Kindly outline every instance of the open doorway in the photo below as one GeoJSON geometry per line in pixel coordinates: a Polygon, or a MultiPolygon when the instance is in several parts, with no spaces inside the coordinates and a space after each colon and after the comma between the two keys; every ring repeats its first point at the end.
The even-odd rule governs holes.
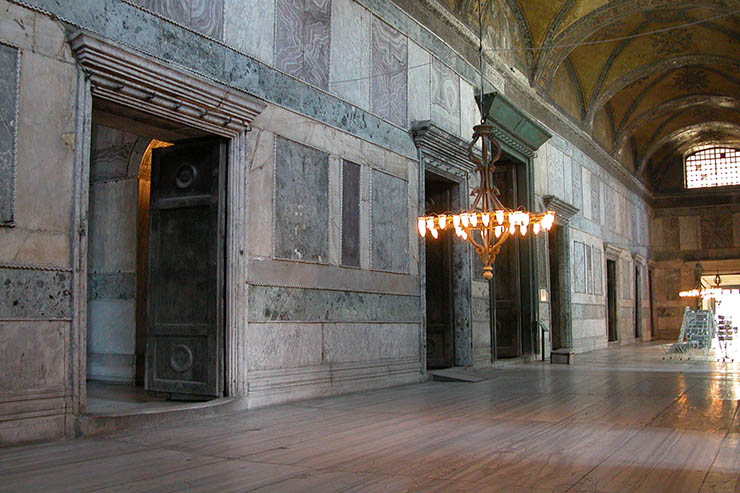
{"type": "Polygon", "coordinates": [[[613,342],[618,340],[617,315],[616,268],[616,260],[611,260],[607,259],[607,319],[608,341],[613,342]]]}
{"type": "MultiPolygon", "coordinates": [[[[451,231],[441,231],[439,240],[426,242],[426,327],[427,369],[439,369],[452,367],[455,363],[455,343],[453,297],[453,256],[451,231]]],[[[438,214],[452,210],[452,201],[459,185],[437,174],[425,172],[425,215],[438,214]]]]}
{"type": "Polygon", "coordinates": [[[634,334],[636,339],[641,339],[642,335],[642,306],[641,301],[642,297],[641,286],[641,275],[640,266],[636,264],[635,269],[634,283],[635,281],[634,298],[634,334]]]}
{"type": "Polygon", "coordinates": [[[222,396],[224,392],[224,256],[226,168],[227,148],[225,139],[112,103],[96,99],[93,103],[93,121],[91,142],[88,263],[87,410],[92,414],[135,410],[143,406],[167,406],[178,400],[206,400],[222,396]]]}

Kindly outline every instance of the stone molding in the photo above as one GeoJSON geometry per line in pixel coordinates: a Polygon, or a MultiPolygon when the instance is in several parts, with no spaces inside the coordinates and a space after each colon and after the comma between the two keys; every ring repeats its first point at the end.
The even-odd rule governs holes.
{"type": "Polygon", "coordinates": [[[556,220],[560,225],[568,224],[571,218],[578,213],[580,209],[552,195],[545,195],[543,199],[545,206],[548,210],[553,210],[556,214],[556,220]]]}
{"type": "Polygon", "coordinates": [[[411,131],[415,144],[420,151],[427,165],[431,161],[434,167],[438,167],[442,170],[463,178],[475,171],[475,165],[469,158],[469,143],[442,129],[430,121],[417,122],[411,131]]]}
{"type": "Polygon", "coordinates": [[[604,252],[607,259],[612,260],[616,260],[620,258],[626,251],[622,248],[612,243],[604,242],[604,252]]]}
{"type": "Polygon", "coordinates": [[[70,37],[70,45],[82,69],[91,81],[92,95],[147,112],[225,137],[233,137],[251,129],[251,121],[267,106],[260,101],[219,84],[172,67],[166,63],[131,52],[103,39],[79,30],[70,37]]]}

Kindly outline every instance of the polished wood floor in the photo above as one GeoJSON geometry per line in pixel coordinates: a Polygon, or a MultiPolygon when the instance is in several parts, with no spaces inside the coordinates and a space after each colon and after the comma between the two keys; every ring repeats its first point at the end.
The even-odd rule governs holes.
{"type": "Polygon", "coordinates": [[[553,366],[540,363],[483,372],[489,379],[474,383],[437,382],[303,402],[106,437],[0,450],[0,491],[243,491],[308,492],[359,491],[397,492],[416,491],[463,492],[588,491],[625,492],[740,491],[740,365],[701,361],[664,361],[658,345],[638,345],[579,355],[575,366],[553,366]]]}

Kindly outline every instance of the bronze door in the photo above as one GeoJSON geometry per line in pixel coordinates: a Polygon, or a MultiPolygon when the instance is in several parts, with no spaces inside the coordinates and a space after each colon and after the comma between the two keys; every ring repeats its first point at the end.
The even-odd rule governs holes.
{"type": "Polygon", "coordinates": [[[147,336],[146,389],[167,394],[174,398],[197,399],[223,396],[224,251],[225,215],[226,143],[218,138],[180,143],[168,148],[154,149],[152,161],[151,205],[149,265],[149,327],[147,336]]]}
{"type": "MultiPolygon", "coordinates": [[[[495,260],[495,274],[494,278],[496,299],[496,345],[497,357],[515,357],[521,355],[521,279],[520,272],[519,235],[518,231],[503,243],[501,250],[495,260]]],[[[517,197],[516,166],[512,164],[502,164],[495,170],[495,184],[503,194],[499,197],[506,206],[514,208],[518,204],[517,197]]]]}
{"type": "MultiPolygon", "coordinates": [[[[452,252],[451,243],[452,239],[449,231],[441,231],[439,239],[426,238],[426,305],[427,327],[426,341],[427,345],[427,367],[431,369],[438,368],[445,368],[454,366],[454,338],[452,300],[452,252]]],[[[450,210],[450,194],[453,185],[447,182],[426,180],[425,189],[426,214],[436,214],[445,212],[450,210]]]]}

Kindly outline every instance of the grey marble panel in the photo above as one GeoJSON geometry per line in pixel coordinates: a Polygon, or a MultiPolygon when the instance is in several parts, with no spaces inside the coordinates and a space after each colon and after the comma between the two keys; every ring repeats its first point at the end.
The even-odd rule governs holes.
{"type": "Polygon", "coordinates": [[[397,272],[409,272],[409,246],[408,201],[407,182],[403,180],[378,171],[372,171],[372,265],[373,269],[397,272]]]}
{"type": "Polygon", "coordinates": [[[606,305],[582,304],[571,304],[574,319],[595,320],[602,320],[606,318],[606,305]]]}
{"type": "Polygon", "coordinates": [[[593,222],[600,224],[601,222],[600,218],[601,210],[601,182],[595,174],[591,174],[591,217],[593,222]]]}
{"type": "Polygon", "coordinates": [[[431,69],[431,112],[432,120],[443,128],[455,135],[460,135],[460,84],[459,77],[455,72],[435,58],[432,58],[431,69]]]}
{"type": "Polygon", "coordinates": [[[358,292],[262,286],[251,286],[249,292],[249,321],[328,321],[343,322],[356,321],[414,322],[419,321],[419,298],[415,296],[405,296],[358,292]]]}
{"type": "Polygon", "coordinates": [[[583,208],[583,196],[582,173],[582,167],[579,161],[574,160],[572,163],[572,204],[580,210],[584,209],[583,208]]]}
{"type": "Polygon", "coordinates": [[[330,31],[331,7],[331,0],[305,0],[306,4],[304,22],[303,47],[303,79],[307,82],[323,89],[328,89],[329,69],[330,31]]]}
{"type": "Polygon", "coordinates": [[[191,26],[191,13],[193,0],[132,0],[137,4],[144,8],[169,19],[186,26],[191,26]]]}
{"type": "Polygon", "coordinates": [[[127,272],[109,273],[100,273],[92,272],[88,274],[88,300],[107,299],[114,299],[118,300],[129,299],[134,299],[136,294],[136,274],[127,272]]]}
{"type": "Polygon", "coordinates": [[[360,174],[361,166],[344,160],[342,174],[342,265],[360,267],[360,174]]]}
{"type": "Polygon", "coordinates": [[[219,40],[223,39],[224,13],[224,0],[191,0],[192,4],[191,11],[191,22],[190,27],[199,32],[211,37],[219,40]]]}
{"type": "Polygon", "coordinates": [[[477,322],[484,321],[488,321],[490,318],[490,303],[488,298],[480,298],[472,297],[472,320],[477,322]]]}
{"type": "Polygon", "coordinates": [[[548,256],[549,252],[548,247],[547,235],[540,233],[536,238],[535,243],[537,251],[538,286],[542,289],[548,289],[549,281],[549,275],[548,256]]]}
{"type": "Polygon", "coordinates": [[[586,292],[592,294],[593,294],[594,290],[594,286],[592,256],[592,249],[590,245],[585,246],[586,257],[585,255],[586,263],[586,292]]]}
{"type": "Polygon", "coordinates": [[[0,268],[0,319],[63,319],[71,317],[71,274],[67,272],[8,268],[0,268]]]}
{"type": "Polygon", "coordinates": [[[330,61],[331,71],[329,84],[331,92],[364,109],[369,109],[370,67],[370,27],[372,16],[367,10],[353,0],[332,0],[331,36],[330,49],[330,61]]]}
{"type": "Polygon", "coordinates": [[[274,252],[277,257],[289,259],[325,262],[328,257],[328,177],[329,155],[278,136],[276,140],[275,184],[275,219],[274,252]]]}
{"type": "Polygon", "coordinates": [[[17,49],[0,43],[0,225],[12,223],[14,219],[15,158],[15,149],[17,117],[18,53],[17,49]]]}
{"type": "Polygon", "coordinates": [[[224,8],[224,39],[225,43],[270,65],[274,65],[275,7],[275,0],[226,0],[224,8]]]}
{"type": "MultiPolygon", "coordinates": [[[[679,217],[675,216],[670,216],[662,218],[663,228],[663,245],[666,250],[680,250],[680,224],[679,217]]],[[[702,238],[702,248],[712,248],[706,243],[704,238],[702,238]]]]}
{"type": "Polygon", "coordinates": [[[408,47],[407,38],[397,31],[377,18],[373,18],[371,29],[371,80],[370,103],[372,111],[391,122],[405,128],[407,124],[408,58],[408,47]]]}
{"type": "Polygon", "coordinates": [[[275,62],[277,68],[291,75],[323,89],[328,89],[330,33],[331,0],[276,0],[276,33],[275,62]]]}
{"type": "Polygon", "coordinates": [[[622,260],[622,268],[621,275],[622,273],[621,285],[622,299],[631,299],[632,295],[632,283],[631,285],[633,265],[631,261],[627,260],[622,260]]]}
{"type": "Polygon", "coordinates": [[[586,292],[586,280],[585,257],[585,244],[578,242],[574,242],[573,267],[574,265],[574,288],[575,292],[582,293],[586,292]]]}
{"type": "Polygon", "coordinates": [[[603,275],[602,256],[602,251],[594,248],[593,255],[594,288],[594,293],[597,295],[603,295],[603,275]]]}
{"type": "Polygon", "coordinates": [[[91,131],[90,181],[93,182],[124,178],[128,176],[128,166],[130,158],[138,137],[132,134],[116,129],[94,124],[91,131]]]}
{"type": "Polygon", "coordinates": [[[277,69],[301,79],[303,75],[303,63],[304,7],[305,0],[277,0],[275,14],[275,64],[277,69]]]}

